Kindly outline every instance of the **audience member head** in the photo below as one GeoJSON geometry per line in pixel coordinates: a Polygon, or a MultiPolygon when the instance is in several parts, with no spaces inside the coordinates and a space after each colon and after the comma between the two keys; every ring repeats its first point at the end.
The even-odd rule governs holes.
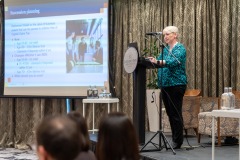
{"type": "Polygon", "coordinates": [[[89,137],[87,124],[85,119],[80,112],[74,111],[72,111],[68,113],[67,116],[76,123],[79,130],[80,137],[82,142],[80,143],[82,144],[81,149],[83,151],[88,151],[90,147],[90,141],[89,137]]]}
{"type": "Polygon", "coordinates": [[[126,115],[122,113],[117,112],[115,113],[111,113],[101,120],[99,128],[98,139],[96,154],[98,160],[139,160],[139,156],[138,141],[136,134],[135,128],[130,120],[126,115]]]}
{"type": "Polygon", "coordinates": [[[74,122],[65,116],[66,117],[62,116],[58,115],[60,116],[51,116],[45,117],[38,127],[36,132],[37,144],[37,149],[38,155],[40,160],[73,160],[78,154],[81,148],[80,138],[77,126],[74,122]]]}

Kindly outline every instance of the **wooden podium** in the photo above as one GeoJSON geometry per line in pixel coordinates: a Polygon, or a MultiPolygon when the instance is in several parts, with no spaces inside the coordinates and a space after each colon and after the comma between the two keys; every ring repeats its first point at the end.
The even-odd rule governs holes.
{"type": "Polygon", "coordinates": [[[146,92],[146,70],[149,69],[155,69],[160,68],[160,65],[155,64],[151,62],[143,57],[140,57],[139,56],[137,65],[133,73],[133,122],[137,133],[139,137],[139,143],[142,144],[140,145],[145,144],[145,120],[146,92]]]}

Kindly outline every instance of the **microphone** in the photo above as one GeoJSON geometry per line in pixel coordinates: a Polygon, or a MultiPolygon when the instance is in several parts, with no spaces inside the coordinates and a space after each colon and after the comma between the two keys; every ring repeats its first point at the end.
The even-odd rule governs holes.
{"type": "Polygon", "coordinates": [[[155,35],[153,36],[158,35],[162,35],[162,32],[149,32],[144,35],[155,35]]]}

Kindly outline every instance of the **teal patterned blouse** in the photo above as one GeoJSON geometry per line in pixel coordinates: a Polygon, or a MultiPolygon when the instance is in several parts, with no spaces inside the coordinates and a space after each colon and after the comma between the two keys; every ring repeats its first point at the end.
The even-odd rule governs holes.
{"type": "MultiPolygon", "coordinates": [[[[172,52],[173,55],[172,56],[169,52],[169,46],[165,46],[167,47],[163,49],[163,59],[166,62],[163,68],[159,68],[158,71],[158,85],[160,88],[163,87],[167,87],[181,85],[186,85],[187,83],[187,78],[185,68],[186,70],[186,50],[184,46],[180,43],[178,43],[173,47],[172,52]],[[161,83],[161,75],[162,77],[162,86],[161,83]],[[176,59],[177,57],[178,61],[176,59]],[[175,56],[176,58],[173,57],[175,56]],[[180,61],[180,65],[179,63],[180,61]]],[[[157,59],[158,60],[162,60],[162,55],[161,53],[157,59]]]]}

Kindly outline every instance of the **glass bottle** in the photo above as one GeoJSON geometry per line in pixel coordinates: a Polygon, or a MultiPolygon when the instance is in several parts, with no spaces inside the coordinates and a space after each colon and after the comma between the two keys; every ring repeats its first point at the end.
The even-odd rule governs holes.
{"type": "Polygon", "coordinates": [[[104,87],[103,92],[104,98],[107,98],[106,95],[107,97],[106,93],[107,95],[106,88],[107,87],[104,87]]]}
{"type": "Polygon", "coordinates": [[[230,107],[229,105],[230,109],[235,109],[235,96],[232,92],[232,87],[228,87],[228,92],[230,100],[230,107]]]}
{"type": "Polygon", "coordinates": [[[98,98],[98,91],[96,87],[95,85],[92,91],[93,95],[94,98],[98,98]]]}
{"type": "Polygon", "coordinates": [[[92,98],[93,94],[93,92],[91,86],[92,85],[90,85],[87,91],[87,98],[92,98]]]}
{"type": "Polygon", "coordinates": [[[224,92],[221,96],[221,109],[226,109],[224,110],[229,109],[230,109],[230,105],[229,101],[230,103],[229,99],[230,100],[228,91],[228,87],[224,87],[224,92]]]}

